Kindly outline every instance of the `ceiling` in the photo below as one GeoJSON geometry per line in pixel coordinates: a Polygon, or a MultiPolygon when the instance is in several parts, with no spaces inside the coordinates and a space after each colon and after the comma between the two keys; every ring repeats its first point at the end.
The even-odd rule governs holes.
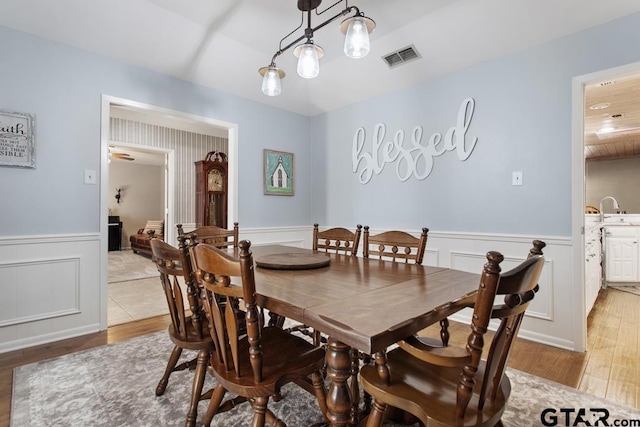
{"type": "MultiPolygon", "coordinates": [[[[316,32],[314,41],[325,49],[319,78],[306,80],[296,76],[296,59],[289,50],[280,56],[276,64],[288,74],[282,84],[282,95],[268,98],[260,90],[259,68],[268,65],[282,38],[299,25],[301,16],[294,0],[55,0],[1,0],[0,5],[0,25],[26,32],[101,54],[115,59],[298,113],[312,115],[337,109],[373,96],[407,86],[569,34],[639,11],[640,2],[636,0],[404,0],[353,0],[348,5],[357,6],[378,25],[371,37],[372,50],[366,58],[351,61],[342,52],[342,36],[337,21],[316,32]],[[381,56],[413,44],[423,58],[390,70],[381,56]]],[[[320,17],[312,16],[312,27],[338,12],[342,4],[320,17]]],[[[325,1],[319,8],[328,7],[334,1],[325,1]]]]}
{"type": "Polygon", "coordinates": [[[585,88],[585,117],[584,126],[585,156],[586,160],[608,160],[626,158],[640,154],[640,76],[632,75],[605,81],[597,82],[585,88]]]}
{"type": "Polygon", "coordinates": [[[139,147],[124,146],[115,141],[110,141],[109,146],[109,162],[124,163],[128,163],[139,165],[164,166],[165,161],[165,155],[163,152],[151,149],[146,149],[139,147]],[[132,160],[123,159],[121,156],[113,156],[116,154],[123,154],[132,160]]]}

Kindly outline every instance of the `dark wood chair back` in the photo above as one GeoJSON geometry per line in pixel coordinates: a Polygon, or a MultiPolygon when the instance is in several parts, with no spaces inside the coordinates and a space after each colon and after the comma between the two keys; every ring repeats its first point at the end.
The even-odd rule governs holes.
{"type": "Polygon", "coordinates": [[[288,333],[277,327],[263,327],[256,302],[256,288],[253,257],[250,248],[250,242],[244,240],[238,243],[238,251],[234,253],[208,244],[197,244],[191,248],[196,278],[204,287],[203,300],[210,326],[210,333],[216,350],[211,353],[210,368],[217,381],[204,422],[208,426],[215,414],[231,408],[240,401],[248,399],[255,412],[251,426],[263,426],[266,422],[271,425],[281,425],[273,413],[266,408],[270,396],[279,395],[280,387],[289,382],[295,382],[316,395],[322,414],[326,413],[325,393],[320,369],[324,363],[324,351],[301,338],[288,333]],[[222,399],[228,390],[243,399],[235,398],[222,404],[222,399]],[[239,313],[240,300],[244,304],[246,315],[239,313]]]}
{"type": "Polygon", "coordinates": [[[156,395],[161,395],[165,392],[170,376],[173,372],[189,369],[195,369],[192,391],[186,425],[193,426],[196,422],[198,403],[201,399],[201,392],[206,371],[208,355],[213,348],[213,343],[209,333],[209,325],[202,313],[202,307],[200,301],[200,294],[193,280],[193,274],[188,253],[183,246],[179,249],[172,246],[159,239],[155,238],[150,241],[152,258],[160,274],[160,280],[166,299],[171,320],[171,324],[168,330],[170,338],[174,344],[174,348],[169,358],[163,375],[156,388],[156,395]],[[177,364],[184,349],[198,351],[198,355],[191,360],[177,364]],[[188,296],[185,302],[184,293],[188,296]]]}
{"type": "Polygon", "coordinates": [[[487,330],[490,319],[500,319],[500,324],[492,339],[478,399],[478,408],[482,409],[487,398],[494,402],[506,369],[509,353],[517,335],[526,310],[539,288],[538,283],[544,263],[544,257],[540,255],[530,255],[528,259],[510,271],[500,274],[499,264],[504,258],[499,252],[489,252],[477,296],[471,323],[472,331],[466,343],[472,360],[463,368],[460,378],[456,411],[459,417],[463,417],[472,394],[475,381],[474,375],[478,368],[482,354],[482,337],[487,330]],[[505,296],[502,304],[494,305],[495,296],[505,296]]]}
{"type": "Polygon", "coordinates": [[[215,226],[201,226],[187,233],[184,232],[182,224],[177,224],[178,236],[187,236],[188,239],[191,240],[193,245],[200,243],[206,243],[218,247],[238,247],[239,237],[239,223],[234,221],[234,226],[232,230],[227,230],[227,229],[215,226]]]}
{"type": "Polygon", "coordinates": [[[389,405],[411,413],[426,425],[477,426],[493,426],[499,423],[511,390],[509,381],[505,373],[509,355],[526,310],[539,288],[538,283],[544,263],[541,249],[545,246],[544,242],[534,240],[534,245],[525,261],[509,271],[502,274],[500,264],[504,258],[499,252],[488,252],[475,300],[470,302],[473,308],[470,334],[465,348],[453,347],[436,347],[416,337],[411,337],[399,342],[399,348],[386,353],[382,352],[375,354],[376,366],[365,366],[361,372],[363,390],[375,398],[374,407],[366,426],[371,427],[381,425],[385,408],[389,405]],[[485,334],[492,319],[499,319],[499,325],[491,341],[486,360],[482,360],[485,334]],[[504,297],[502,303],[496,303],[500,296],[504,297]],[[477,405],[470,405],[472,396],[477,405]]]}
{"type": "MultiPolygon", "coordinates": [[[[183,339],[188,340],[187,319],[191,319],[190,314],[187,314],[187,309],[191,310],[192,307],[200,307],[200,302],[197,294],[191,295],[195,298],[189,302],[189,294],[186,302],[184,299],[183,286],[186,288],[189,284],[189,280],[191,272],[191,266],[189,258],[185,257],[185,253],[163,241],[158,239],[152,239],[150,243],[152,252],[152,258],[158,269],[164,293],[166,298],[173,327],[177,336],[183,339]],[[183,281],[184,285],[179,284],[183,281]]],[[[200,339],[208,334],[208,330],[203,330],[201,322],[198,327],[193,331],[198,339],[200,339]]]]}
{"type": "Polygon", "coordinates": [[[315,251],[328,252],[356,256],[360,241],[362,230],[362,225],[358,224],[354,232],[342,227],[331,228],[323,231],[319,231],[319,224],[314,224],[312,248],[315,251]]]}
{"type": "Polygon", "coordinates": [[[255,280],[253,270],[253,258],[248,245],[240,250],[238,259],[214,246],[207,244],[200,244],[194,247],[194,256],[197,266],[196,275],[204,287],[204,299],[205,309],[212,323],[212,337],[219,358],[226,370],[235,370],[237,377],[252,376],[256,384],[262,380],[262,353],[260,339],[260,330],[259,313],[256,303],[255,280]],[[251,347],[245,352],[239,351],[241,337],[238,313],[239,303],[242,299],[246,306],[246,320],[247,342],[251,347]],[[251,352],[251,373],[239,371],[242,365],[247,366],[239,359],[248,359],[251,352]],[[241,277],[241,284],[231,284],[231,277],[241,277]],[[238,303],[219,304],[220,301],[233,301],[238,303]],[[219,296],[224,298],[215,298],[219,296]]]}
{"type": "Polygon", "coordinates": [[[369,226],[364,226],[363,243],[363,257],[367,258],[371,257],[375,257],[381,260],[389,260],[395,262],[403,262],[407,263],[412,262],[416,264],[422,264],[428,236],[428,228],[423,228],[420,237],[415,237],[407,232],[395,230],[383,232],[376,235],[370,235],[369,230],[369,226]]]}

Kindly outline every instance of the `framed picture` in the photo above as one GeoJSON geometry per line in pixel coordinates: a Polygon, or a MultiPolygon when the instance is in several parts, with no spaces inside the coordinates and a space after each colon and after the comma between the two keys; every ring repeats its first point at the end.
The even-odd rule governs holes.
{"type": "Polygon", "coordinates": [[[30,114],[6,111],[0,110],[0,166],[10,166],[31,168],[35,168],[34,121],[34,115],[30,114]]]}
{"type": "Polygon", "coordinates": [[[289,153],[264,149],[264,170],[263,174],[264,188],[264,194],[269,195],[283,195],[290,196],[294,195],[294,153],[289,153]]]}

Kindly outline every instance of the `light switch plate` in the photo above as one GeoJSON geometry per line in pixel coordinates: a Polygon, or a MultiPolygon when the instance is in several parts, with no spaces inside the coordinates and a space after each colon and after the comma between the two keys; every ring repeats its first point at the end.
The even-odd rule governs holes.
{"type": "Polygon", "coordinates": [[[519,186],[523,185],[523,175],[522,171],[513,171],[512,174],[512,185],[515,186],[519,186]]]}
{"type": "Polygon", "coordinates": [[[84,183],[87,184],[95,184],[97,183],[96,172],[95,170],[86,170],[85,168],[84,175],[84,183]]]}

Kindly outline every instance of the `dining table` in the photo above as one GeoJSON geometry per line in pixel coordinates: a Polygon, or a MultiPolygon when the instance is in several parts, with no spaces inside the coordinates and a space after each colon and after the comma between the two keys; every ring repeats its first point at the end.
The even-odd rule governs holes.
{"type": "Polygon", "coordinates": [[[367,355],[373,355],[472,304],[478,288],[481,275],[448,268],[404,263],[346,255],[313,251],[309,249],[279,245],[251,246],[255,264],[256,294],[258,305],[287,318],[304,324],[327,336],[326,355],[326,372],[329,379],[327,394],[327,419],[331,426],[357,425],[361,415],[357,410],[359,396],[357,380],[351,380],[357,367],[357,351],[367,355]]]}

